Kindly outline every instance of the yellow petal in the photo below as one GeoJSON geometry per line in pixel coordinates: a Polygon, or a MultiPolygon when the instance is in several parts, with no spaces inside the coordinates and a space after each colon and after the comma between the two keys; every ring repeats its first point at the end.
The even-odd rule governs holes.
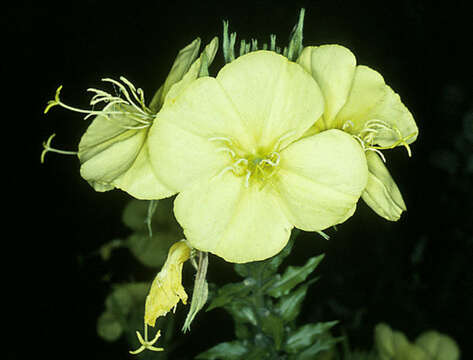
{"type": "MultiPolygon", "coordinates": [[[[88,181],[92,183],[110,183],[115,179],[126,171],[131,165],[140,151],[146,139],[146,132],[141,130],[131,130],[123,127],[130,126],[137,126],[136,122],[126,115],[113,115],[107,116],[99,115],[93,121],[81,139],[79,146],[79,158],[81,162],[81,175],[88,181]]],[[[112,105],[114,110],[118,109],[121,111],[132,111],[129,106],[122,105],[121,107],[112,105]]],[[[110,110],[109,104],[103,111],[110,110]]]]}
{"type": "Polygon", "coordinates": [[[360,65],[356,69],[352,87],[347,102],[337,117],[336,123],[342,125],[351,122],[350,126],[346,127],[347,131],[353,134],[359,135],[364,128],[368,121],[381,121],[385,127],[378,127],[373,143],[385,147],[389,147],[399,142],[400,139],[405,138],[408,145],[417,139],[418,130],[412,115],[401,101],[399,95],[394,92],[390,87],[386,85],[382,76],[376,71],[365,66],[360,65]],[[389,127],[391,130],[384,128],[389,127]]]}
{"type": "Polygon", "coordinates": [[[137,199],[144,200],[161,199],[173,195],[175,192],[169,189],[158,180],[154,174],[149,160],[148,147],[148,141],[145,142],[135,160],[128,170],[116,179],[115,179],[113,183],[116,187],[125,191],[137,199]]]}
{"type": "Polygon", "coordinates": [[[363,128],[367,120],[371,120],[367,116],[368,112],[380,103],[387,94],[387,88],[383,76],[376,71],[365,66],[360,65],[356,67],[351,89],[347,100],[345,104],[338,114],[336,123],[341,125],[346,124],[346,131],[357,135],[363,128]],[[347,121],[351,121],[349,126],[347,121]]]}
{"type": "Polygon", "coordinates": [[[241,143],[247,141],[248,137],[237,111],[215,78],[205,77],[194,80],[179,97],[175,105],[167,107],[160,112],[150,131],[149,138],[149,149],[151,161],[155,174],[168,186],[178,192],[202,178],[208,178],[215,175],[228,164],[228,154],[218,151],[219,143],[211,140],[216,137],[226,137],[236,139],[241,143]]]}
{"type": "Polygon", "coordinates": [[[157,318],[165,315],[178,304],[180,299],[185,305],[187,301],[187,295],[182,285],[182,269],[183,263],[189,259],[190,255],[190,249],[184,240],[176,243],[170,248],[167,259],[162,269],[157,275],[152,283],[150,291],[146,299],[145,310],[145,323],[153,327],[157,318]]]}
{"type": "MultiPolygon", "coordinates": [[[[147,149],[147,139],[148,129],[127,129],[126,127],[143,125],[133,120],[129,115],[100,115],[95,118],[80,141],[78,155],[81,162],[80,175],[91,184],[96,191],[107,191],[117,187],[127,192],[138,199],[158,199],[172,195],[174,193],[166,187],[155,177],[148,160],[147,149]]],[[[107,105],[103,111],[109,110],[135,112],[131,106],[123,105],[119,106],[113,105],[107,105]]]]}
{"type": "Polygon", "coordinates": [[[391,221],[397,221],[400,217],[402,212],[406,210],[406,206],[404,202],[401,194],[397,186],[383,162],[376,153],[368,151],[366,154],[369,174],[366,188],[362,195],[362,199],[379,215],[384,218],[391,221]]]}
{"type": "Polygon", "coordinates": [[[177,219],[183,228],[187,239],[192,246],[200,250],[213,253],[230,262],[242,263],[266,259],[278,253],[286,244],[289,238],[292,227],[281,208],[277,199],[272,192],[272,187],[245,186],[244,177],[237,177],[229,171],[219,176],[215,177],[208,181],[199,182],[179,194],[176,199],[174,211],[177,219]]]}
{"type": "Polygon", "coordinates": [[[298,138],[320,117],[323,111],[323,98],[319,88],[314,80],[301,67],[282,56],[270,51],[256,51],[240,57],[226,66],[219,72],[217,79],[238,111],[252,139],[253,148],[247,150],[256,151],[255,147],[264,148],[271,147],[277,139],[290,134],[287,138],[288,142],[298,138]]]}
{"type": "Polygon", "coordinates": [[[346,102],[350,91],[355,71],[356,63],[356,59],[352,52],[343,46],[337,45],[325,45],[317,47],[305,47],[299,58],[298,62],[306,71],[310,73],[319,85],[325,100],[325,109],[323,119],[325,129],[340,127],[335,122],[335,118],[340,110],[346,102]]]}
{"type": "Polygon", "coordinates": [[[458,360],[460,357],[460,352],[458,346],[454,340],[447,335],[441,334],[435,331],[427,331],[420,335],[416,340],[416,345],[422,348],[430,355],[432,359],[443,360],[458,360]]]}
{"type": "Polygon", "coordinates": [[[329,130],[300,140],[292,144],[281,153],[280,169],[274,181],[275,186],[283,201],[293,224],[298,228],[308,231],[322,230],[344,221],[353,214],[358,200],[367,183],[367,167],[364,154],[358,142],[349,135],[339,130],[329,130]]]}

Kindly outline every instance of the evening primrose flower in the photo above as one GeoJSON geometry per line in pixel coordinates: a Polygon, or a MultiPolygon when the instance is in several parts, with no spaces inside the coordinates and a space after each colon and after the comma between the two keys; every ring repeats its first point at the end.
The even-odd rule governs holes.
{"type": "Polygon", "coordinates": [[[137,354],[145,350],[162,351],[162,348],[157,348],[153,346],[160,336],[160,331],[158,331],[155,337],[152,341],[148,341],[148,326],[154,327],[157,318],[166,315],[170,310],[175,309],[180,300],[185,305],[188,297],[182,285],[182,272],[183,264],[191,257],[191,249],[186,243],[184,239],[171,246],[165,263],[162,268],[153,281],[148,295],[146,299],[144,322],[144,339],[137,330],[137,335],[142,347],[129,353],[137,354]]]}
{"type": "Polygon", "coordinates": [[[420,334],[414,342],[410,342],[402,332],[393,330],[387,324],[381,323],[376,326],[374,335],[375,345],[380,360],[458,360],[460,357],[460,351],[455,341],[447,335],[431,330],[420,334]]]}
{"type": "Polygon", "coordinates": [[[319,85],[325,100],[325,110],[323,116],[315,124],[308,134],[318,133],[331,129],[340,129],[350,134],[359,141],[366,152],[369,174],[367,186],[362,195],[363,200],[379,215],[389,220],[397,221],[406,207],[400,192],[383,162],[385,159],[380,150],[390,149],[399,146],[404,146],[411,156],[409,145],[416,140],[418,133],[416,124],[411,114],[401,101],[399,96],[385,83],[383,78],[378,72],[362,65],[356,65],[356,59],[352,52],[343,46],[335,45],[325,45],[317,47],[312,46],[304,48],[297,62],[312,75],[319,85]]]}
{"type": "MultiPolygon", "coordinates": [[[[170,196],[174,193],[158,180],[151,169],[148,153],[148,136],[149,130],[156,118],[156,114],[169,103],[173,103],[181,91],[201,74],[213,60],[219,42],[214,38],[196,61],[200,45],[200,39],[197,39],[180,51],[165,82],[156,93],[148,107],[145,102],[144,92],[122,76],[119,81],[106,78],[104,81],[113,85],[118,92],[117,96],[99,89],[88,89],[95,94],[89,104],[94,107],[100,104],[106,104],[102,110],[84,110],[75,108],[63,103],[60,97],[61,86],[57,90],[55,99],[49,102],[45,113],[52,107],[58,105],[70,110],[86,114],[86,119],[93,115],[94,119],[81,139],[77,155],[81,163],[80,173],[83,178],[89,182],[96,191],[106,191],[116,188],[122,189],[134,197],[140,199],[158,199],[170,196]]],[[[47,151],[66,152],[51,148],[49,139],[44,145],[45,149],[42,155],[42,161],[47,151]]]]}
{"type": "Polygon", "coordinates": [[[149,147],[151,162],[157,176],[167,187],[179,193],[174,204],[174,213],[184,232],[190,245],[198,250],[213,253],[231,262],[241,263],[266,259],[276,254],[286,245],[293,227],[308,231],[319,231],[344,221],[353,214],[359,197],[367,184],[367,168],[364,153],[358,142],[345,132],[336,129],[303,138],[306,132],[323,113],[324,101],[318,85],[302,67],[271,51],[256,51],[240,57],[222,68],[216,77],[200,77],[176,98],[176,102],[161,111],[149,134],[149,147]]]}

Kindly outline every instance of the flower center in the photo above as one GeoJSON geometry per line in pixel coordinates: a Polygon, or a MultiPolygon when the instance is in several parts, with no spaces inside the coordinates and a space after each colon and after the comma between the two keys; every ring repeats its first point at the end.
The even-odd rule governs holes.
{"type": "Polygon", "coordinates": [[[411,155],[411,150],[407,142],[411,138],[416,135],[413,133],[405,137],[404,137],[399,129],[395,126],[384,121],[376,119],[372,119],[365,122],[364,127],[356,133],[354,128],[354,124],[351,120],[347,120],[342,126],[342,130],[351,134],[357,140],[358,140],[364,151],[373,151],[379,154],[383,161],[386,162],[385,158],[380,150],[392,149],[397,146],[401,145],[405,147],[410,157],[411,155]],[[392,133],[397,140],[391,146],[374,146],[375,138],[381,131],[386,131],[392,133]]]}
{"type": "Polygon", "coordinates": [[[252,183],[257,183],[264,185],[267,180],[274,175],[278,168],[280,160],[280,156],[277,150],[281,141],[278,141],[274,150],[265,151],[263,148],[255,153],[249,153],[242,150],[232,139],[225,137],[214,137],[209,139],[209,141],[219,143],[220,147],[217,148],[217,152],[223,152],[228,154],[230,158],[230,165],[222,169],[218,175],[221,176],[227,172],[231,172],[236,176],[245,178],[245,186],[247,187],[252,183]]]}

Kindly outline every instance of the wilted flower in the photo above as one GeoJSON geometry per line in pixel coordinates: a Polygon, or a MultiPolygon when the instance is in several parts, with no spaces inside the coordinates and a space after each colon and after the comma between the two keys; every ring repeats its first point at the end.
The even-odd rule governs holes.
{"type": "Polygon", "coordinates": [[[377,213],[381,216],[392,221],[398,220],[403,210],[407,209],[397,186],[383,163],[384,157],[380,150],[389,149],[399,146],[405,146],[410,156],[409,144],[416,140],[418,133],[416,124],[409,110],[404,106],[399,97],[390,87],[386,85],[382,76],[374,70],[362,65],[356,65],[356,58],[347,48],[337,45],[324,45],[324,46],[304,48],[297,62],[305,68],[318,83],[325,99],[325,110],[323,115],[310,131],[309,135],[331,129],[340,129],[350,134],[358,140],[366,152],[369,173],[367,186],[362,195],[363,200],[377,213]]]}
{"type": "Polygon", "coordinates": [[[166,315],[170,310],[175,309],[180,300],[186,305],[188,297],[182,285],[182,272],[183,264],[191,257],[191,248],[187,245],[185,240],[181,240],[171,246],[165,263],[162,268],[153,281],[148,295],[146,299],[144,322],[144,339],[138,331],[136,332],[141,345],[141,347],[134,351],[129,352],[136,355],[144,350],[162,351],[162,348],[157,348],[153,346],[160,336],[160,331],[157,332],[155,338],[149,342],[148,337],[148,326],[154,327],[157,318],[166,315]]]}
{"type": "Polygon", "coordinates": [[[149,146],[151,162],[157,177],[169,188],[179,193],[173,206],[176,217],[183,228],[188,242],[196,249],[213,253],[229,261],[241,263],[269,258],[279,252],[286,245],[293,226],[308,231],[318,231],[344,221],[353,214],[358,200],[367,183],[367,167],[363,150],[353,137],[337,129],[302,138],[306,132],[323,113],[323,98],[317,83],[300,66],[273,52],[257,51],[240,57],[222,68],[216,78],[206,77],[196,80],[177,98],[176,102],[161,111],[149,134],[149,146]]]}

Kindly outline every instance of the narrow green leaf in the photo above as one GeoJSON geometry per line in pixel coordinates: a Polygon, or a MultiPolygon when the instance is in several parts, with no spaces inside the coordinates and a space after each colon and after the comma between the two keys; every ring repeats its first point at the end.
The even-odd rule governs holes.
{"type": "Polygon", "coordinates": [[[278,316],[272,313],[266,309],[261,309],[259,315],[261,330],[273,339],[276,350],[280,350],[282,345],[284,334],[284,324],[282,319],[278,316]]]}
{"type": "Polygon", "coordinates": [[[278,313],[286,324],[296,319],[300,312],[302,303],[305,298],[308,288],[311,285],[319,279],[316,278],[300,286],[294,291],[286,295],[282,296],[275,307],[278,313]]]}
{"type": "Polygon", "coordinates": [[[252,282],[248,279],[250,281],[245,281],[238,283],[233,283],[227,284],[219,288],[216,295],[215,295],[206,311],[209,311],[215,308],[224,306],[231,302],[234,298],[239,297],[244,297],[248,295],[252,288],[252,287],[248,284],[252,282]]]}
{"type": "Polygon", "coordinates": [[[316,340],[320,337],[336,324],[339,321],[331,321],[331,322],[308,324],[300,327],[294,331],[287,337],[284,349],[287,353],[293,354],[297,353],[306,348],[314,344],[316,340]]]}
{"type": "Polygon", "coordinates": [[[204,352],[197,355],[195,359],[216,360],[239,360],[246,354],[248,350],[246,346],[242,342],[238,341],[233,341],[231,342],[227,342],[221,343],[204,352]]]}
{"type": "Polygon", "coordinates": [[[334,338],[330,336],[326,336],[320,339],[319,339],[312,345],[308,348],[299,353],[295,359],[298,360],[313,360],[317,354],[319,354],[322,352],[331,350],[337,343],[341,341],[341,338],[334,338]]]}
{"type": "Polygon", "coordinates": [[[233,317],[234,321],[244,323],[249,323],[253,325],[253,326],[257,326],[258,322],[257,317],[254,311],[252,306],[248,305],[247,302],[239,299],[235,299],[225,306],[225,310],[233,317]]]}
{"type": "Polygon", "coordinates": [[[308,276],[312,273],[319,264],[323,258],[324,254],[318,256],[310,258],[306,263],[306,264],[300,267],[290,266],[288,267],[282,276],[278,274],[277,279],[267,291],[268,295],[275,297],[279,297],[283,295],[287,295],[292,288],[305,281],[308,276]]]}

